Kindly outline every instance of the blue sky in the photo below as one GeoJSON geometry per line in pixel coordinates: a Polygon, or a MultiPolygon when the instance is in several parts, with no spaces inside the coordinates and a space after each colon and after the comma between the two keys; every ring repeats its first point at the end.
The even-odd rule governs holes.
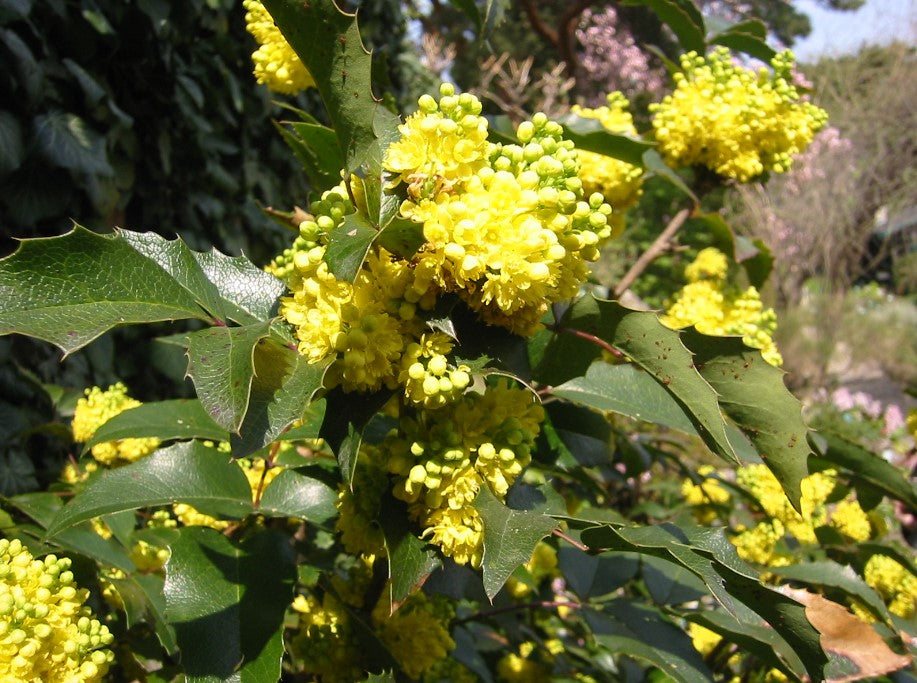
{"type": "Polygon", "coordinates": [[[795,4],[812,18],[813,31],[807,39],[797,42],[793,49],[799,61],[815,61],[822,55],[835,55],[854,52],[863,44],[883,44],[896,39],[914,41],[917,37],[917,0],[869,0],[856,12],[841,12],[826,10],[813,0],[798,0],[795,4]]]}

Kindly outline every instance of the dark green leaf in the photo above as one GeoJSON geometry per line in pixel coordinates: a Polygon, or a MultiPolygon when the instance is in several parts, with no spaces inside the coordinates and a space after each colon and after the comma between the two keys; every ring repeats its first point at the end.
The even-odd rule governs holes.
{"type": "Polygon", "coordinates": [[[345,216],[341,224],[332,229],[329,238],[329,243],[325,255],[325,260],[331,273],[338,279],[354,282],[372,243],[379,233],[368,220],[360,214],[354,213],[345,216]]]}
{"type": "Polygon", "coordinates": [[[167,565],[164,592],[167,618],[174,627],[187,680],[201,683],[223,681],[260,683],[279,680],[283,645],[282,638],[284,614],[291,602],[296,575],[294,558],[287,535],[272,531],[263,531],[237,544],[215,530],[204,527],[185,527],[171,549],[171,557],[167,565]]]}
{"type": "Polygon", "coordinates": [[[137,621],[144,621],[152,626],[160,642],[167,653],[174,654],[178,648],[173,627],[165,619],[165,600],[163,596],[163,578],[154,573],[129,575],[121,579],[109,578],[125,604],[128,628],[132,627],[137,621]]]}
{"type": "Polygon", "coordinates": [[[198,442],[185,442],[157,452],[128,465],[104,472],[94,479],[64,507],[56,515],[48,525],[48,536],[54,536],[64,529],[107,513],[182,502],[213,514],[239,518],[252,512],[251,489],[244,474],[236,464],[229,461],[228,456],[198,442]]]}
{"type": "Polygon", "coordinates": [[[473,504],[481,516],[484,528],[483,581],[486,594],[491,600],[496,595],[516,568],[530,560],[538,542],[553,531],[557,525],[556,521],[540,512],[512,510],[501,503],[490,491],[488,487],[482,486],[473,504]]]}
{"type": "Polygon", "coordinates": [[[265,0],[264,5],[313,78],[328,112],[332,127],[336,131],[345,160],[347,173],[354,171],[365,161],[376,141],[373,129],[373,116],[377,105],[372,92],[370,55],[363,47],[355,16],[341,12],[332,0],[314,0],[308,3],[297,0],[265,0]]]}
{"type": "Polygon", "coordinates": [[[396,603],[400,603],[422,584],[426,579],[441,563],[437,555],[426,542],[418,538],[416,533],[408,523],[406,511],[402,506],[388,504],[382,506],[381,522],[388,559],[389,578],[391,582],[391,598],[396,603]]]}
{"type": "Polygon", "coordinates": [[[912,479],[907,478],[903,472],[879,455],[848,439],[841,435],[824,429],[818,432],[826,446],[821,458],[816,459],[842,468],[854,481],[862,480],[882,491],[885,495],[905,503],[912,508],[917,508],[917,490],[912,479]]]}
{"type": "Polygon", "coordinates": [[[423,224],[412,220],[395,218],[379,233],[378,243],[388,251],[404,258],[410,259],[425,242],[423,232],[423,224]]]}
{"type": "Polygon", "coordinates": [[[727,47],[731,50],[744,53],[769,64],[777,52],[767,44],[765,36],[758,34],[757,28],[764,25],[760,22],[745,22],[733,26],[725,31],[715,34],[708,39],[709,43],[727,47]]]}
{"type": "Polygon", "coordinates": [[[628,309],[615,302],[599,300],[592,297],[583,297],[570,308],[561,324],[561,328],[570,327],[596,336],[622,351],[635,363],[652,375],[680,405],[707,446],[723,458],[737,462],[734,450],[727,437],[725,421],[718,405],[716,392],[695,369],[691,354],[682,342],[678,333],[663,326],[654,313],[628,309]]]}
{"type": "Polygon", "coordinates": [[[16,332],[52,342],[67,353],[80,348],[116,325],[188,318],[208,319],[191,293],[158,265],[136,251],[119,235],[104,237],[78,226],[74,230],[60,237],[24,240],[13,255],[0,260],[0,335],[16,332]]]}
{"type": "Polygon", "coordinates": [[[705,38],[706,31],[702,15],[691,0],[628,0],[625,4],[633,4],[647,6],[655,12],[661,21],[668,25],[676,35],[684,52],[695,51],[702,55],[706,53],[705,38]]]}
{"type": "Polygon", "coordinates": [[[108,177],[112,176],[114,172],[108,160],[105,145],[105,139],[98,133],[90,129],[84,120],[75,114],[53,111],[46,114],[40,114],[34,119],[35,131],[35,139],[39,152],[53,165],[77,172],[108,177]]]}
{"type": "Polygon", "coordinates": [[[599,556],[588,554],[574,547],[562,546],[558,551],[558,566],[569,587],[582,599],[607,595],[621,587],[637,576],[640,568],[640,556],[634,553],[609,552],[599,556]]]}
{"type": "Polygon", "coordinates": [[[17,169],[21,164],[25,156],[25,152],[21,127],[15,117],[7,111],[0,111],[0,177],[5,175],[17,169]]]}
{"type": "Polygon", "coordinates": [[[343,392],[339,387],[326,395],[327,402],[320,434],[337,457],[343,480],[349,485],[353,478],[363,430],[372,418],[392,396],[392,391],[384,390],[367,395],[363,394],[350,394],[343,392]]]}
{"type": "Polygon", "coordinates": [[[643,579],[654,603],[658,605],[676,605],[699,600],[708,594],[705,585],[692,571],[677,563],[652,556],[645,556],[641,558],[643,579]]]}
{"type": "Polygon", "coordinates": [[[293,517],[320,524],[325,522],[337,515],[337,492],[326,483],[293,469],[285,469],[277,475],[265,489],[258,507],[260,513],[270,517],[293,517]]]}
{"type": "Polygon", "coordinates": [[[678,173],[664,162],[662,158],[655,149],[645,150],[642,156],[642,160],[643,164],[648,171],[661,178],[667,181],[682,192],[689,197],[696,203],[700,201],[693,191],[684,181],[678,173]]]}
{"type": "Polygon", "coordinates": [[[643,166],[643,154],[654,147],[652,143],[627,134],[611,132],[606,128],[597,119],[581,117],[575,114],[570,114],[558,121],[564,126],[564,138],[573,141],[577,149],[588,151],[619,159],[635,166],[643,166]]]}
{"type": "Polygon", "coordinates": [[[202,405],[217,424],[228,431],[238,433],[248,410],[254,372],[255,347],[269,334],[269,323],[264,322],[242,327],[213,327],[188,334],[188,375],[192,380],[202,405]]]}
{"type": "Polygon", "coordinates": [[[625,654],[651,663],[676,681],[689,683],[713,681],[711,673],[685,633],[663,617],[661,613],[649,606],[627,600],[617,599],[605,605],[601,614],[590,610],[584,611],[584,615],[593,632],[596,642],[612,654],[625,654]]]}
{"type": "Polygon", "coordinates": [[[303,416],[306,409],[316,392],[321,388],[322,380],[327,364],[312,364],[303,356],[296,351],[279,344],[271,338],[257,344],[254,349],[254,375],[252,379],[250,399],[238,436],[231,435],[232,450],[235,457],[244,457],[273,442],[288,427],[303,416]]]}
{"type": "Polygon", "coordinates": [[[154,437],[161,440],[198,438],[219,441],[228,441],[229,433],[217,425],[196,399],[178,399],[167,401],[145,403],[137,407],[122,412],[109,420],[96,430],[91,440],[84,444],[83,453],[96,444],[127,438],[141,438],[154,437]]]}
{"type": "Polygon", "coordinates": [[[341,182],[341,170],[346,164],[338,142],[338,138],[334,130],[316,123],[296,122],[289,124],[304,146],[309,159],[309,164],[301,154],[299,155],[316,191],[320,192],[331,188],[341,182]]]}
{"type": "Polygon", "coordinates": [[[595,361],[584,376],[575,378],[553,389],[554,395],[589,407],[602,412],[610,411],[640,420],[659,424],[692,434],[697,433],[684,411],[673,397],[652,376],[633,365],[613,365],[603,361],[595,361]]]}
{"type": "Polygon", "coordinates": [[[795,508],[799,510],[802,480],[808,474],[807,457],[810,452],[807,437],[808,428],[803,421],[799,402],[787,389],[783,382],[784,371],[767,363],[758,350],[750,349],[738,337],[716,337],[703,335],[692,328],[682,331],[683,342],[694,354],[694,362],[700,373],[718,393],[721,407],[749,438],[755,446],[760,456],[777,478],[795,508]]]}

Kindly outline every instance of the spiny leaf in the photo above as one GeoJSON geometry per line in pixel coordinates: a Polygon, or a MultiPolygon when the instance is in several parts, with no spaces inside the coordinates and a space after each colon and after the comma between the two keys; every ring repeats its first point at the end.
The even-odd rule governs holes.
{"type": "Polygon", "coordinates": [[[777,478],[795,509],[800,509],[801,482],[808,474],[807,458],[810,451],[807,438],[808,429],[802,418],[801,405],[783,384],[783,371],[767,363],[758,350],[748,348],[739,337],[718,337],[703,335],[692,328],[681,332],[685,344],[694,354],[694,362],[699,372],[719,394],[719,403],[724,411],[752,441],[761,457],[777,478]]]}
{"type": "Polygon", "coordinates": [[[164,592],[168,621],[174,626],[186,679],[195,682],[233,681],[239,683],[259,683],[279,680],[284,647],[282,641],[284,614],[292,600],[296,575],[295,562],[287,535],[273,531],[262,531],[238,544],[217,531],[206,527],[187,527],[180,530],[179,538],[171,545],[171,556],[167,564],[164,592]]]}
{"type": "Polygon", "coordinates": [[[391,598],[394,603],[399,603],[409,596],[441,563],[436,553],[429,548],[426,542],[418,538],[415,531],[408,527],[406,509],[390,503],[382,506],[381,522],[388,559],[389,577],[391,584],[391,598]]]}
{"type": "Polygon", "coordinates": [[[84,453],[97,444],[127,438],[144,438],[153,437],[161,440],[198,438],[225,441],[229,439],[229,433],[217,425],[196,399],[179,399],[167,401],[146,403],[118,414],[98,428],[91,439],[83,447],[84,453]]]}
{"type": "Polygon", "coordinates": [[[650,8],[665,23],[673,30],[685,52],[694,50],[700,54],[705,54],[705,27],[703,17],[700,12],[691,0],[629,0],[624,4],[639,5],[644,5],[650,8]]]}
{"type": "Polygon", "coordinates": [[[599,120],[581,117],[575,114],[571,114],[566,116],[559,121],[564,126],[564,137],[574,142],[577,149],[588,151],[619,159],[635,166],[643,166],[643,154],[648,150],[653,148],[653,143],[622,133],[614,133],[605,128],[599,120]]]}
{"type": "Polygon", "coordinates": [[[258,510],[261,514],[272,517],[293,517],[320,524],[325,522],[337,515],[337,492],[326,483],[295,469],[285,469],[278,474],[266,488],[261,498],[258,510]]]}
{"type": "Polygon", "coordinates": [[[94,479],[55,515],[48,526],[48,535],[53,536],[70,527],[108,513],[183,502],[210,514],[239,518],[252,512],[251,489],[244,474],[236,464],[229,461],[228,456],[198,442],[185,442],[156,452],[131,464],[104,472],[94,479]]]}
{"type": "Polygon", "coordinates": [[[483,582],[487,596],[492,600],[516,568],[530,560],[538,542],[553,531],[558,523],[550,517],[535,511],[512,510],[501,503],[486,486],[482,486],[473,504],[481,516],[484,528],[483,582]]]}
{"type": "Polygon", "coordinates": [[[269,334],[269,323],[258,323],[242,327],[214,327],[189,334],[188,356],[189,360],[187,374],[191,378],[203,406],[218,425],[230,432],[238,433],[248,410],[252,382],[254,374],[254,355],[256,345],[269,334]]]}
{"type": "Polygon", "coordinates": [[[83,346],[117,325],[189,318],[208,319],[196,296],[156,263],[138,252],[120,235],[106,236],[98,235],[77,225],[71,232],[58,237],[23,240],[16,252],[0,261],[0,335],[16,332],[49,341],[69,353],[83,346]]]}
{"type": "Polygon", "coordinates": [[[365,217],[357,213],[346,215],[341,224],[332,229],[329,235],[329,243],[325,255],[325,260],[331,273],[338,279],[353,282],[356,278],[372,243],[379,233],[365,217]]]}

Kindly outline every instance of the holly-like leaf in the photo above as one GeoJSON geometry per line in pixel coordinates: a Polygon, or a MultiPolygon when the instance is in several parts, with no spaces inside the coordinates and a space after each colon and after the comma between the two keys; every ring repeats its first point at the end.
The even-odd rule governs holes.
{"type": "Polygon", "coordinates": [[[767,31],[765,24],[759,20],[749,20],[732,25],[708,38],[708,43],[725,46],[734,51],[743,52],[766,63],[770,63],[777,52],[766,43],[767,31]]]}
{"type": "Polygon", "coordinates": [[[59,237],[23,240],[16,252],[0,261],[0,335],[16,332],[51,342],[68,354],[118,325],[190,318],[209,320],[196,296],[159,265],[131,247],[127,240],[117,234],[110,236],[98,235],[77,225],[73,231],[59,237]]]}
{"type": "Polygon", "coordinates": [[[420,539],[407,523],[406,509],[402,506],[391,504],[382,505],[381,522],[388,559],[389,577],[391,584],[391,598],[394,603],[399,603],[409,596],[441,563],[435,552],[429,548],[428,544],[420,539]]]}
{"type": "Polygon", "coordinates": [[[515,570],[530,559],[538,542],[553,531],[558,524],[554,519],[540,512],[510,509],[501,503],[486,486],[482,486],[475,499],[474,506],[481,516],[484,528],[483,581],[486,594],[492,600],[515,570]]]}
{"type": "Polygon", "coordinates": [[[372,418],[392,396],[392,391],[382,390],[369,395],[344,393],[339,387],[328,393],[326,397],[327,402],[320,433],[336,456],[343,481],[350,485],[353,479],[363,431],[372,418]]]}
{"type": "Polygon", "coordinates": [[[337,515],[337,491],[323,481],[291,468],[281,471],[265,489],[258,507],[259,513],[271,517],[289,517],[303,519],[312,523],[322,524],[337,515]]]}
{"type": "Polygon", "coordinates": [[[177,399],[166,401],[146,403],[118,414],[98,428],[91,439],[83,447],[84,453],[97,444],[127,438],[143,438],[154,437],[164,441],[171,439],[186,439],[197,438],[224,441],[229,440],[229,433],[214,422],[198,400],[194,399],[177,399]]]}
{"type": "Polygon", "coordinates": [[[574,143],[577,149],[588,151],[619,159],[635,166],[643,166],[643,154],[653,147],[653,143],[628,134],[611,132],[596,119],[581,117],[575,114],[569,114],[559,121],[564,129],[564,137],[574,143]]]}
{"type": "Polygon", "coordinates": [[[575,378],[554,388],[551,394],[603,412],[613,412],[637,419],[662,425],[692,434],[696,434],[694,427],[678,403],[652,376],[633,365],[613,365],[603,361],[595,361],[584,376],[575,378]]]}
{"type": "Polygon", "coordinates": [[[325,260],[331,273],[338,279],[353,282],[356,278],[372,243],[379,234],[367,218],[360,214],[354,213],[345,216],[341,224],[332,229],[329,235],[329,242],[325,255],[325,260]]]}
{"type": "Polygon", "coordinates": [[[236,464],[229,461],[228,456],[198,442],[184,442],[156,452],[131,464],[104,472],[94,479],[54,516],[48,525],[48,535],[53,536],[72,526],[108,513],[183,502],[209,514],[239,518],[252,512],[251,489],[244,474],[236,464]]]}
{"type": "Polygon", "coordinates": [[[321,192],[329,189],[341,182],[340,172],[345,163],[335,131],[318,123],[302,122],[289,123],[292,132],[278,124],[278,128],[300,160],[315,190],[321,192]]]}
{"type": "Polygon", "coordinates": [[[821,463],[840,468],[854,481],[864,481],[889,497],[902,501],[911,508],[917,508],[917,489],[912,479],[905,476],[903,472],[879,455],[841,435],[826,429],[818,432],[820,439],[825,445],[820,457],[812,459],[813,463],[821,463]]]}
{"type": "MultiPolygon", "coordinates": [[[[663,326],[654,313],[629,309],[615,302],[583,297],[570,308],[559,325],[558,333],[559,337],[576,336],[563,332],[563,328],[572,328],[595,336],[626,354],[632,361],[650,374],[675,400],[684,411],[695,429],[709,448],[725,459],[738,463],[734,449],[727,438],[726,423],[720,410],[716,393],[694,366],[691,353],[682,342],[677,332],[663,326]]],[[[565,354],[574,351],[568,340],[562,340],[565,354]]],[[[585,340],[577,339],[576,349],[584,345],[596,347],[585,340]]],[[[549,343],[545,356],[552,353],[549,343]]]]}
{"type": "Polygon", "coordinates": [[[807,437],[808,429],[802,418],[801,405],[783,383],[784,372],[764,361],[759,351],[748,347],[737,337],[718,337],[703,335],[692,328],[682,331],[682,338],[686,346],[693,352],[695,365],[700,373],[718,393],[720,405],[724,411],[752,441],[760,456],[778,479],[792,504],[798,511],[800,503],[801,482],[808,474],[807,458],[810,451],[807,437]]]}
{"type": "Polygon", "coordinates": [[[675,34],[684,52],[695,51],[702,55],[706,53],[705,36],[706,30],[702,14],[691,0],[628,0],[624,4],[641,5],[647,6],[656,13],[660,20],[669,26],[675,34]]]}
{"type": "Polygon", "coordinates": [[[613,654],[625,654],[651,663],[674,680],[684,683],[705,683],[713,680],[710,671],[684,631],[673,624],[654,608],[637,602],[623,599],[617,599],[605,604],[601,613],[585,610],[584,615],[593,632],[596,642],[604,649],[613,654]]]}
{"type": "Polygon", "coordinates": [[[296,573],[295,562],[287,535],[267,529],[237,544],[217,531],[206,527],[185,527],[171,547],[171,557],[167,564],[164,591],[167,618],[175,630],[186,680],[197,683],[223,681],[259,683],[279,680],[283,650],[282,638],[284,614],[292,600],[296,573]]]}
{"type": "Polygon", "coordinates": [[[373,125],[373,116],[378,105],[372,94],[371,60],[362,43],[355,15],[342,12],[333,0],[264,0],[264,5],[285,37],[310,73],[326,107],[332,126],[339,138],[339,146],[344,155],[347,173],[354,171],[365,161],[376,141],[373,125]]]}
{"type": "Polygon", "coordinates": [[[231,320],[243,325],[268,320],[275,302],[284,289],[283,282],[259,268],[243,257],[230,257],[214,250],[210,252],[194,252],[180,239],[168,240],[152,232],[143,233],[121,230],[119,234],[131,247],[151,260],[172,276],[178,284],[185,288],[214,319],[224,322],[231,320]]]}
{"type": "Polygon", "coordinates": [[[161,644],[167,653],[174,654],[178,648],[173,627],[166,621],[163,591],[164,580],[157,573],[128,575],[123,578],[109,578],[108,580],[113,586],[124,603],[128,629],[141,620],[152,626],[161,644]]]}
{"type": "Polygon", "coordinates": [[[659,153],[654,149],[649,149],[644,152],[642,156],[642,162],[647,171],[665,180],[678,189],[696,203],[699,203],[699,199],[693,191],[673,168],[666,164],[659,153]]]}
{"type": "Polygon", "coordinates": [[[321,387],[323,376],[328,364],[312,364],[301,354],[269,338],[255,345],[253,352],[253,364],[254,372],[248,406],[238,435],[231,435],[232,451],[235,457],[246,457],[276,440],[286,428],[303,417],[305,411],[315,394],[321,387]]]}
{"type": "Polygon", "coordinates": [[[254,371],[255,348],[269,333],[269,323],[264,322],[242,327],[213,327],[189,334],[188,361],[187,374],[192,380],[202,405],[217,424],[227,431],[238,433],[248,410],[254,371]]]}

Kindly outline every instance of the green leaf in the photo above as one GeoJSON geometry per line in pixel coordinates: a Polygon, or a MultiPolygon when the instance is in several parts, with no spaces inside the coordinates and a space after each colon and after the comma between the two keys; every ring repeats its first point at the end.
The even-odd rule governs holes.
{"type": "Polygon", "coordinates": [[[161,267],[135,250],[119,235],[101,236],[77,225],[73,231],[58,237],[23,240],[16,252],[0,261],[0,335],[16,332],[48,341],[69,353],[85,345],[116,325],[191,318],[207,320],[207,316],[194,296],[161,267]]]}
{"type": "Polygon", "coordinates": [[[811,452],[807,438],[808,429],[802,418],[801,405],[783,383],[784,371],[765,362],[759,351],[748,347],[738,337],[716,337],[703,335],[692,328],[681,331],[684,344],[694,353],[694,362],[700,373],[719,394],[719,403],[724,411],[752,441],[762,459],[776,476],[794,507],[799,510],[801,491],[801,481],[808,475],[807,456],[811,452]]]}
{"type": "Polygon", "coordinates": [[[294,469],[285,469],[278,474],[265,489],[257,509],[260,513],[269,517],[290,517],[302,519],[314,523],[321,524],[336,516],[337,491],[326,483],[294,469]]]}
{"type": "Polygon", "coordinates": [[[646,170],[667,181],[687,196],[691,198],[695,203],[699,204],[700,200],[692,190],[675,170],[665,163],[659,153],[655,149],[645,150],[642,156],[642,162],[646,170]]]}
{"type": "Polygon", "coordinates": [[[839,434],[826,430],[817,432],[824,441],[825,447],[821,458],[813,458],[813,465],[817,462],[825,462],[843,469],[855,481],[861,480],[878,489],[886,495],[903,502],[910,508],[917,508],[917,490],[912,479],[907,478],[902,471],[877,454],[839,434]]]}
{"type": "Polygon", "coordinates": [[[113,417],[96,430],[91,440],[84,444],[83,454],[96,444],[127,438],[143,438],[154,437],[161,440],[198,438],[219,441],[226,441],[230,438],[228,432],[217,425],[196,399],[178,399],[166,401],[145,403],[137,407],[125,411],[113,417]]]}
{"type": "Polygon", "coordinates": [[[624,133],[615,133],[608,130],[597,119],[581,117],[575,114],[569,114],[559,121],[564,129],[564,137],[574,143],[577,149],[593,152],[621,160],[635,166],[643,166],[643,156],[645,152],[653,148],[653,143],[624,133]]]}
{"type": "Polygon", "coordinates": [[[379,234],[378,243],[387,250],[397,255],[408,259],[415,254],[424,243],[426,239],[423,234],[423,223],[413,221],[409,219],[394,218],[379,234]]]}
{"type": "Polygon", "coordinates": [[[166,621],[165,612],[166,607],[163,592],[164,579],[155,573],[130,575],[120,579],[111,578],[107,579],[112,583],[124,602],[128,629],[138,621],[144,621],[152,626],[161,644],[167,653],[174,654],[178,648],[173,627],[166,621]]]}
{"type": "Polygon", "coordinates": [[[603,412],[613,412],[633,418],[666,426],[691,434],[697,433],[684,411],[673,397],[652,376],[633,365],[613,365],[603,361],[595,361],[584,376],[575,378],[554,388],[551,394],[603,412]]]}
{"type": "Polygon", "coordinates": [[[687,683],[696,683],[712,681],[712,675],[700,655],[693,646],[690,639],[684,631],[676,627],[657,610],[649,606],[625,599],[617,599],[605,604],[601,613],[584,609],[584,617],[592,629],[596,642],[612,654],[623,654],[649,662],[676,681],[687,683]]]}
{"type": "Polygon", "coordinates": [[[474,506],[481,516],[484,528],[483,583],[488,598],[492,600],[515,570],[530,559],[538,542],[553,531],[557,525],[555,520],[539,512],[512,510],[501,503],[486,486],[482,486],[475,499],[474,506]]]}
{"type": "Polygon", "coordinates": [[[248,410],[254,372],[255,347],[269,334],[269,323],[264,322],[242,327],[213,327],[189,334],[188,361],[187,375],[192,379],[201,403],[216,423],[226,431],[238,433],[248,410]]]}
{"type": "Polygon", "coordinates": [[[703,18],[700,12],[691,0],[629,0],[623,4],[647,6],[656,13],[660,20],[669,26],[675,34],[684,52],[695,51],[702,55],[706,53],[705,36],[706,31],[703,18]]]}
{"type": "Polygon", "coordinates": [[[599,556],[588,554],[574,547],[562,546],[558,551],[558,566],[568,586],[572,590],[582,599],[607,595],[624,585],[637,576],[640,568],[640,556],[634,553],[622,553],[609,552],[599,556]]]}
{"type": "Polygon", "coordinates": [[[58,512],[48,526],[48,535],[53,536],[74,525],[108,513],[183,502],[210,514],[239,518],[252,512],[251,489],[244,474],[236,464],[229,461],[228,456],[198,442],[184,442],[156,452],[131,464],[101,473],[58,512]]]}
{"type": "Polygon", "coordinates": [[[354,171],[365,161],[376,141],[373,125],[373,115],[378,105],[372,94],[371,60],[362,43],[355,16],[340,11],[333,0],[313,0],[309,2],[298,0],[266,0],[263,4],[312,76],[328,112],[332,127],[338,136],[340,149],[344,152],[347,173],[354,171]]]}
{"type": "Polygon", "coordinates": [[[390,501],[382,506],[381,521],[388,561],[389,578],[391,582],[391,598],[396,603],[400,603],[422,584],[426,579],[441,563],[437,555],[427,544],[417,536],[408,523],[406,511],[403,506],[395,505],[390,501]]]}
{"type": "Polygon", "coordinates": [[[717,33],[708,38],[708,43],[725,46],[731,50],[745,53],[766,63],[770,63],[777,52],[766,43],[766,28],[762,21],[756,20],[751,20],[733,25],[723,31],[717,33]]]}
{"type": "Polygon", "coordinates": [[[706,586],[692,571],[677,563],[652,556],[645,556],[641,558],[643,579],[654,603],[658,605],[676,605],[696,601],[707,595],[706,586]]]}
{"type": "Polygon", "coordinates": [[[697,432],[710,449],[725,459],[737,462],[736,454],[727,437],[725,421],[720,411],[716,393],[694,366],[691,354],[682,342],[678,332],[666,328],[652,312],[630,310],[615,302],[600,300],[588,296],[580,299],[570,308],[561,323],[560,328],[570,327],[596,336],[622,351],[635,363],[645,370],[668,391],[685,412],[697,432]]]}
{"type": "Polygon", "coordinates": [[[181,528],[179,539],[171,546],[171,557],[167,565],[164,591],[167,620],[174,626],[186,680],[197,683],[224,681],[260,683],[279,680],[283,645],[282,639],[284,615],[292,600],[296,575],[295,562],[287,534],[271,531],[262,531],[238,544],[213,529],[202,527],[181,528]]]}
{"type": "Polygon", "coordinates": [[[321,387],[323,376],[328,364],[312,364],[303,356],[296,351],[281,345],[272,339],[266,339],[255,345],[253,359],[254,376],[252,377],[249,401],[238,435],[231,434],[232,451],[235,457],[245,457],[276,440],[287,427],[303,417],[305,411],[315,394],[321,387]]]}
{"type": "Polygon", "coordinates": [[[280,280],[259,268],[243,257],[230,257],[214,250],[210,252],[194,252],[180,239],[168,240],[152,232],[143,233],[121,230],[118,234],[137,251],[156,263],[179,283],[216,319],[224,322],[232,320],[240,324],[259,322],[269,319],[274,305],[284,288],[280,280]]]}
{"type": "Polygon", "coordinates": [[[337,134],[331,128],[315,123],[295,122],[289,124],[303,147],[297,154],[315,190],[321,192],[335,186],[341,182],[341,170],[346,164],[338,142],[337,134]]]}
{"type": "Polygon", "coordinates": [[[44,114],[40,114],[34,118],[35,140],[39,153],[53,165],[80,173],[110,177],[115,174],[107,157],[105,138],[89,128],[84,120],[75,114],[55,111],[44,114]]]}
{"type": "Polygon", "coordinates": [[[370,394],[350,394],[343,392],[339,387],[326,394],[327,401],[320,434],[337,457],[343,481],[350,485],[354,474],[363,430],[372,418],[392,396],[392,391],[383,390],[370,394]]]}
{"type": "Polygon", "coordinates": [[[329,242],[325,255],[325,260],[331,273],[338,279],[354,282],[373,241],[379,234],[367,218],[357,213],[346,215],[341,224],[332,229],[329,235],[329,242]]]}

